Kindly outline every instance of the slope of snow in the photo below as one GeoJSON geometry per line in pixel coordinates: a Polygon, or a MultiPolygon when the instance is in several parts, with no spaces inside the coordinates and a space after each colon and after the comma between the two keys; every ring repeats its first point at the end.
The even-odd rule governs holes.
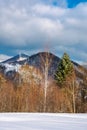
{"type": "Polygon", "coordinates": [[[33,113],[20,113],[22,114],[18,113],[2,113],[4,114],[0,114],[0,130],[78,130],[76,129],[81,130],[87,130],[87,114],[47,114],[41,113],[43,114],[33,113]]]}
{"type": "Polygon", "coordinates": [[[20,58],[16,60],[18,61],[22,61],[28,59],[24,57],[18,57],[20,58]]]}
{"type": "Polygon", "coordinates": [[[6,70],[5,68],[5,72],[12,71],[16,71],[17,73],[21,65],[18,64],[14,65],[13,65],[6,63],[2,65],[5,66],[6,70]]]}
{"type": "Polygon", "coordinates": [[[9,72],[10,71],[14,71],[18,72],[21,66],[22,65],[16,64],[14,65],[6,63],[1,63],[0,65],[4,67],[5,67],[5,73],[9,72]]]}

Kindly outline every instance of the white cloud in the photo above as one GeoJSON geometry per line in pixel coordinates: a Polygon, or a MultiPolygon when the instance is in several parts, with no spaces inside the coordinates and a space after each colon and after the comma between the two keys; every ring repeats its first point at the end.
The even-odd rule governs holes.
{"type": "Polygon", "coordinates": [[[40,16],[43,16],[48,17],[46,16],[54,18],[57,17],[62,17],[65,13],[65,9],[64,8],[52,6],[40,4],[37,4],[32,7],[32,11],[34,11],[34,13],[40,16]]]}
{"type": "Polygon", "coordinates": [[[67,0],[0,0],[0,4],[2,7],[2,5],[6,6],[4,5],[9,6],[9,4],[12,4],[20,7],[21,5],[22,7],[25,6],[27,7],[32,6],[38,3],[40,4],[44,4],[51,5],[56,3],[58,7],[59,6],[62,7],[67,7],[67,0]]]}
{"type": "MultiPolygon", "coordinates": [[[[46,2],[40,1],[40,3],[38,3],[38,0],[33,0],[35,1],[30,1],[30,5],[32,4],[33,5],[28,7],[30,8],[28,8],[25,6],[18,7],[17,4],[12,4],[6,7],[5,6],[1,6],[0,11],[0,41],[3,40],[5,40],[4,44],[15,46],[27,46],[25,47],[31,46],[35,46],[37,50],[41,48],[38,48],[49,40],[51,44],[52,48],[57,48],[60,46],[64,46],[62,47],[66,48],[72,52],[70,53],[74,52],[71,50],[75,49],[74,54],[77,55],[77,49],[80,53],[80,50],[83,57],[85,52],[85,48],[87,47],[86,43],[87,43],[87,18],[87,4],[79,4],[77,7],[70,9],[54,6],[47,4],[48,5],[45,4],[46,2]],[[79,47],[78,49],[79,43],[81,47],[79,47]],[[75,50],[76,46],[78,48],[75,50]]],[[[22,0],[21,2],[23,6],[23,4],[24,1],[22,0]]],[[[52,1],[49,2],[52,3],[52,1]]],[[[27,1],[28,2],[29,4],[29,1],[27,1]]]]}

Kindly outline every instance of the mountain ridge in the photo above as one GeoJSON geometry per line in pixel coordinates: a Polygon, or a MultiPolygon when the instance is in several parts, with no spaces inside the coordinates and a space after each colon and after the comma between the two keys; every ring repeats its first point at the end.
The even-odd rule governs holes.
{"type": "Polygon", "coordinates": [[[29,57],[28,55],[21,53],[8,59],[0,63],[6,63],[13,64],[18,63],[23,60],[29,57]]]}
{"type": "MultiPolygon", "coordinates": [[[[0,72],[4,72],[6,73],[12,71],[10,72],[14,71],[18,72],[18,70],[21,66],[26,64],[30,66],[32,66],[38,69],[43,73],[44,73],[43,71],[45,70],[43,70],[45,63],[46,65],[46,60],[49,64],[48,69],[48,75],[53,78],[56,71],[59,63],[61,59],[62,58],[60,58],[52,53],[50,52],[39,52],[30,56],[27,55],[22,53],[12,57],[0,63],[0,72]]],[[[72,62],[74,65],[75,70],[79,72],[80,73],[81,71],[77,68],[79,67],[80,69],[80,65],[77,63],[73,61],[72,62]]]]}

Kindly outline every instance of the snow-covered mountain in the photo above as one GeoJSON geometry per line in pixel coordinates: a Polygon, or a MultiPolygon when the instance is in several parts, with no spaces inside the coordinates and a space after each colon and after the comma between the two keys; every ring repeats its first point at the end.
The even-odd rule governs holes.
{"type": "MultiPolygon", "coordinates": [[[[48,60],[47,62],[49,63],[49,67],[47,68],[49,68],[48,73],[50,77],[54,77],[55,72],[57,68],[59,61],[60,63],[60,58],[51,53],[45,52],[40,52],[36,54],[35,54],[31,56],[30,56],[23,54],[19,54],[7,60],[3,61],[0,65],[0,72],[3,72],[5,74],[9,72],[18,72],[21,66],[25,64],[29,65],[30,66],[34,67],[38,69],[43,73],[44,72],[44,68],[43,70],[46,60],[48,60]]],[[[84,70],[85,68],[80,66],[80,65],[73,61],[71,62],[73,62],[77,77],[78,80],[81,81],[82,81],[83,75],[85,74],[86,70],[84,70]]]]}
{"type": "Polygon", "coordinates": [[[4,73],[6,73],[10,71],[14,71],[18,72],[18,71],[21,66],[21,64],[25,64],[21,62],[23,62],[27,59],[28,59],[29,56],[24,54],[19,54],[6,60],[0,63],[0,65],[3,69],[4,67],[4,73]]]}
{"type": "Polygon", "coordinates": [[[29,57],[28,55],[24,54],[20,53],[22,54],[19,54],[11,58],[9,58],[9,59],[2,62],[2,63],[6,64],[4,63],[10,64],[14,64],[14,65],[18,63],[19,65],[20,63],[21,62],[25,60],[29,57]]]}
{"type": "Polygon", "coordinates": [[[51,53],[49,53],[49,55],[46,53],[48,52],[41,52],[36,54],[35,54],[29,57],[28,55],[22,54],[17,55],[9,59],[2,62],[1,65],[2,66],[5,68],[5,72],[12,71],[16,70],[15,71],[17,72],[21,65],[27,64],[41,70],[42,72],[43,70],[43,69],[47,56],[48,56],[48,62],[50,63],[49,66],[49,75],[52,75],[50,76],[54,75],[56,69],[60,60],[60,58],[51,53]]]}

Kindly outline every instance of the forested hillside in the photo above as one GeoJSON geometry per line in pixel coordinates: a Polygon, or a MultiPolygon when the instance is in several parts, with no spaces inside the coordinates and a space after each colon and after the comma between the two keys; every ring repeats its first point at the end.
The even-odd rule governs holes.
{"type": "Polygon", "coordinates": [[[87,111],[87,69],[81,66],[74,62],[72,62],[68,54],[66,53],[65,52],[61,59],[56,56],[52,54],[47,52],[42,52],[44,53],[39,53],[30,57],[23,55],[24,59],[17,56],[14,63],[14,58],[9,59],[0,64],[0,112],[58,112],[58,113],[62,112],[79,113],[83,112],[86,113],[87,111]]]}

